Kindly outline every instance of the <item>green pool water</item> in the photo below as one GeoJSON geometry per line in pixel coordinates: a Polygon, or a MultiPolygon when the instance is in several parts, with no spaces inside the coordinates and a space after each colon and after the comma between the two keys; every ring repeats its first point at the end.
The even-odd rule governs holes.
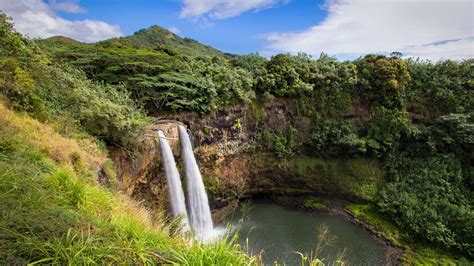
{"type": "Polygon", "coordinates": [[[345,249],[346,260],[349,265],[384,265],[384,246],[362,229],[340,217],[319,215],[305,213],[283,207],[270,202],[255,201],[244,217],[243,222],[239,222],[243,212],[238,212],[231,218],[231,222],[239,233],[239,243],[247,247],[251,253],[256,254],[263,250],[263,259],[266,264],[270,264],[274,261],[288,265],[300,265],[300,257],[295,252],[309,253],[314,250],[318,242],[317,232],[320,225],[326,225],[332,235],[337,236],[333,246],[327,246],[318,256],[328,265],[334,263],[338,253],[345,249]]]}

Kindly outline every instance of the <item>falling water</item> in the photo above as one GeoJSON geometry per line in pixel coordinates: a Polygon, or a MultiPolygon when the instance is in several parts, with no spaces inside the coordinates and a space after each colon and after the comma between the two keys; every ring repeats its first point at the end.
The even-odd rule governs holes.
{"type": "Polygon", "coordinates": [[[213,224],[208,199],[197,163],[195,159],[190,140],[186,130],[183,126],[179,126],[179,131],[181,143],[183,160],[184,160],[185,172],[187,184],[187,191],[189,207],[189,216],[191,225],[198,237],[202,239],[208,239],[214,234],[213,229],[213,224]]]}
{"type": "Polygon", "coordinates": [[[178,170],[176,167],[176,163],[174,158],[172,152],[171,148],[163,132],[159,129],[158,133],[165,171],[168,183],[172,213],[174,217],[183,216],[183,229],[187,231],[188,225],[188,221],[183,190],[178,170]]]}

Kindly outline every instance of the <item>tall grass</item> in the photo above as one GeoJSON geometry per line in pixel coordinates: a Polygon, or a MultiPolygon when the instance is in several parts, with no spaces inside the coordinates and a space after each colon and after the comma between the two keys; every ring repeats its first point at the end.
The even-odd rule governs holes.
{"type": "Polygon", "coordinates": [[[216,242],[209,244],[193,242],[191,248],[191,252],[180,250],[175,250],[173,253],[176,259],[176,263],[183,265],[256,265],[260,264],[259,257],[247,255],[240,245],[236,243],[237,239],[237,234],[229,234],[216,242]]]}
{"type": "Polygon", "coordinates": [[[66,138],[57,133],[53,127],[40,122],[30,117],[26,114],[18,114],[7,108],[0,98],[0,149],[5,152],[24,151],[28,151],[32,153],[37,153],[52,160],[57,163],[75,168],[78,171],[90,170],[96,172],[107,159],[105,151],[97,146],[94,139],[88,136],[82,136],[75,139],[66,138]]]}
{"type": "MultiPolygon", "coordinates": [[[[307,266],[305,265],[314,266],[323,266],[327,264],[320,258],[321,254],[327,247],[332,246],[337,239],[335,235],[331,234],[327,225],[322,224],[318,227],[316,231],[316,235],[318,240],[316,245],[313,250],[308,254],[304,254],[300,252],[295,252],[300,256],[301,260],[301,266],[307,266]]],[[[334,262],[329,265],[342,266],[347,264],[345,256],[346,256],[346,250],[344,249],[339,251],[336,258],[334,262]]]]}

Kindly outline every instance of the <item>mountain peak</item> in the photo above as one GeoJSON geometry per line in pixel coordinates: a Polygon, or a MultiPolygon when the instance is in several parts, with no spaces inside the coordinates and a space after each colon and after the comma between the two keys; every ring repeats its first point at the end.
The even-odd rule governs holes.
{"type": "Polygon", "coordinates": [[[179,36],[165,28],[162,27],[158,25],[154,25],[150,27],[145,29],[142,29],[134,33],[132,36],[135,35],[162,35],[166,38],[180,38],[179,36]]]}
{"type": "Polygon", "coordinates": [[[53,36],[45,39],[48,41],[57,43],[68,44],[73,44],[82,43],[74,39],[67,37],[59,35],[55,36],[53,36]]]}
{"type": "Polygon", "coordinates": [[[132,35],[122,38],[130,42],[137,47],[149,49],[155,49],[159,46],[169,46],[184,54],[193,55],[201,55],[216,56],[223,57],[224,53],[210,46],[201,43],[191,38],[183,38],[165,28],[158,25],[154,25],[148,28],[139,30],[132,35]]]}
{"type": "MultiPolygon", "coordinates": [[[[117,47],[132,47],[138,49],[159,50],[172,55],[181,54],[191,56],[226,57],[232,55],[228,54],[224,54],[223,52],[208,45],[203,44],[191,38],[183,38],[165,28],[158,25],[154,25],[145,29],[141,29],[129,36],[114,38],[98,42],[92,45],[98,44],[102,46],[117,47]]],[[[54,43],[68,45],[75,44],[84,44],[69,37],[59,36],[54,36],[44,40],[54,43]]]]}

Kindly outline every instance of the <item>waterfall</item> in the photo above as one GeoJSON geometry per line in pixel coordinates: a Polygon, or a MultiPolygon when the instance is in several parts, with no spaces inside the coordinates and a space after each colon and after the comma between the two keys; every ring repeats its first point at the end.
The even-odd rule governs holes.
{"type": "Polygon", "coordinates": [[[164,131],[159,130],[158,133],[165,171],[167,179],[169,190],[170,200],[172,213],[174,217],[183,216],[183,231],[187,230],[188,226],[188,220],[185,203],[185,200],[181,182],[179,173],[176,164],[175,160],[173,156],[171,148],[163,132],[164,131]]]}
{"type": "Polygon", "coordinates": [[[191,225],[199,239],[207,239],[213,235],[213,224],[208,199],[197,163],[194,156],[190,139],[186,130],[183,126],[179,126],[179,132],[182,151],[182,155],[184,162],[185,171],[187,186],[187,194],[189,206],[189,216],[191,225]]]}

